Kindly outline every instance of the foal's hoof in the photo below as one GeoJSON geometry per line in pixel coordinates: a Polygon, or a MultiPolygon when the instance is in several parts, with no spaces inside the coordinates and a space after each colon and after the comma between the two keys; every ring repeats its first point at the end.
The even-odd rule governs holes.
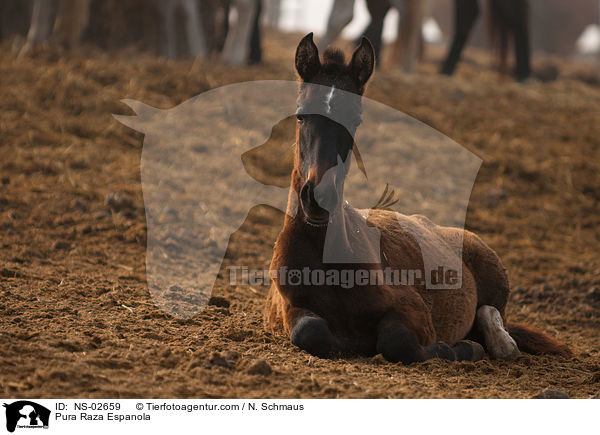
{"type": "Polygon", "coordinates": [[[453,348],[457,361],[479,361],[483,359],[485,355],[485,351],[482,345],[476,342],[467,340],[464,340],[457,343],[453,348]]]}
{"type": "Polygon", "coordinates": [[[303,317],[295,325],[291,332],[291,340],[293,344],[313,355],[322,358],[330,357],[332,353],[334,338],[330,331],[326,321],[320,318],[312,317],[303,317]]]}
{"type": "Polygon", "coordinates": [[[506,333],[501,340],[496,341],[494,346],[488,346],[489,351],[493,359],[513,360],[521,356],[521,353],[516,343],[512,337],[506,333]]]}
{"type": "Polygon", "coordinates": [[[426,359],[424,351],[413,332],[408,330],[395,330],[390,328],[380,334],[377,341],[376,350],[388,361],[392,363],[396,363],[400,362],[406,365],[416,362],[420,362],[426,359]]]}
{"type": "Polygon", "coordinates": [[[441,342],[425,347],[427,359],[434,358],[438,358],[452,361],[456,361],[456,356],[452,348],[451,348],[446,344],[441,342]]]}
{"type": "Polygon", "coordinates": [[[477,324],[479,328],[484,335],[487,351],[493,359],[511,360],[520,357],[520,352],[515,341],[505,329],[502,318],[497,308],[483,305],[477,311],[477,324]]]}

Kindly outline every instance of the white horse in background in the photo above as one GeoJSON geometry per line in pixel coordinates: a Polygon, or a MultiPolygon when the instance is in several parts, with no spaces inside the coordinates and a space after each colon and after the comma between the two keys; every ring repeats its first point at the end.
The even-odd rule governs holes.
{"type": "Polygon", "coordinates": [[[164,23],[165,33],[162,44],[161,54],[169,59],[173,59],[177,57],[177,14],[179,9],[183,12],[185,19],[185,28],[184,30],[189,50],[189,54],[193,57],[207,58],[208,53],[208,49],[205,35],[200,18],[199,9],[199,5],[197,0],[154,0],[159,11],[161,18],[164,23]]]}
{"type": "Polygon", "coordinates": [[[236,11],[237,19],[235,26],[230,26],[222,53],[221,60],[224,64],[231,65],[242,65],[246,63],[249,57],[250,45],[249,43],[253,29],[254,19],[259,6],[259,0],[230,0],[230,7],[236,11]]]}

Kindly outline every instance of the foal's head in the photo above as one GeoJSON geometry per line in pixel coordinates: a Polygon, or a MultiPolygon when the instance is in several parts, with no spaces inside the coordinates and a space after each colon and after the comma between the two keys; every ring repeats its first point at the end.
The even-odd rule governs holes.
{"type": "Polygon", "coordinates": [[[295,60],[296,69],[301,80],[297,112],[297,150],[295,167],[300,179],[296,184],[305,221],[313,226],[327,225],[333,214],[341,205],[343,194],[343,182],[349,167],[351,152],[354,146],[354,136],[361,121],[362,106],[360,97],[374,69],[375,59],[373,48],[367,39],[363,38],[359,47],[355,50],[349,63],[345,62],[343,52],[333,49],[326,49],[321,62],[317,48],[313,41],[311,33],[303,38],[297,48],[295,60]]]}

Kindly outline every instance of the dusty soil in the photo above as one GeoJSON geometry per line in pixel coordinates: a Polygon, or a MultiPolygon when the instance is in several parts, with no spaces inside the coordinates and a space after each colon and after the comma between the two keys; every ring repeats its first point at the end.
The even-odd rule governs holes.
{"type": "MultiPolygon", "coordinates": [[[[212,295],[217,297],[201,314],[185,321],[169,316],[155,306],[145,283],[146,226],[140,181],[140,160],[143,137],[115,121],[110,113],[131,113],[119,100],[128,97],[161,108],[171,107],[210,88],[251,79],[294,79],[292,56],[297,35],[268,42],[264,66],[235,69],[189,61],[165,61],[129,49],[108,54],[91,47],[67,55],[50,48],[19,59],[8,41],[0,46],[0,395],[6,397],[337,397],[351,398],[420,397],[524,398],[550,386],[582,399],[600,392],[600,91],[598,75],[558,62],[559,80],[523,85],[500,81],[483,60],[473,55],[452,80],[437,76],[435,62],[422,64],[420,74],[411,78],[398,72],[378,71],[366,95],[418,118],[470,149],[484,160],[472,195],[466,224],[498,251],[510,273],[512,293],[507,315],[511,320],[533,324],[574,348],[574,359],[526,356],[512,362],[453,363],[435,360],[407,367],[385,363],[380,357],[330,361],[317,359],[295,348],[284,335],[264,333],[261,316],[267,288],[217,284],[212,295]],[[249,370],[256,359],[264,359],[272,370],[249,370]]],[[[229,245],[228,258],[251,267],[267,268],[283,215],[272,209],[255,208],[229,245]]]]}

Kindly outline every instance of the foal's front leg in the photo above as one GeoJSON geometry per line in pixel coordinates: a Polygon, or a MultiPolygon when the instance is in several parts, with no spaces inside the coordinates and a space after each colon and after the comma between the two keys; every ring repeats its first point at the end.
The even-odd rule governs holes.
{"type": "Polygon", "coordinates": [[[439,346],[435,348],[428,349],[420,344],[417,335],[413,330],[409,328],[405,319],[400,313],[389,313],[383,317],[378,326],[376,349],[387,360],[394,363],[401,362],[405,364],[424,361],[433,357],[432,352],[436,351],[436,356],[442,357],[453,360],[455,359],[453,352],[448,346],[439,346]]]}
{"type": "Polygon", "coordinates": [[[482,359],[484,355],[484,350],[480,344],[469,341],[463,341],[459,342],[452,348],[446,344],[441,342],[426,346],[422,346],[419,342],[417,335],[414,330],[410,329],[402,315],[395,313],[388,313],[380,322],[378,326],[377,345],[376,351],[382,354],[385,359],[394,363],[401,362],[404,364],[410,364],[416,362],[421,362],[429,359],[436,358],[444,359],[454,361],[476,361],[482,359]]]}
{"type": "Polygon", "coordinates": [[[304,350],[312,355],[322,358],[327,358],[332,357],[337,352],[338,344],[336,339],[331,332],[327,323],[324,319],[309,312],[305,312],[296,318],[295,323],[291,330],[291,340],[293,344],[304,350]]]}
{"type": "Polygon", "coordinates": [[[307,310],[298,308],[291,308],[287,314],[286,319],[290,333],[292,343],[302,349],[315,356],[322,358],[346,357],[364,354],[373,354],[372,344],[371,346],[363,340],[357,339],[337,337],[332,333],[326,320],[319,316],[307,310]]]}

